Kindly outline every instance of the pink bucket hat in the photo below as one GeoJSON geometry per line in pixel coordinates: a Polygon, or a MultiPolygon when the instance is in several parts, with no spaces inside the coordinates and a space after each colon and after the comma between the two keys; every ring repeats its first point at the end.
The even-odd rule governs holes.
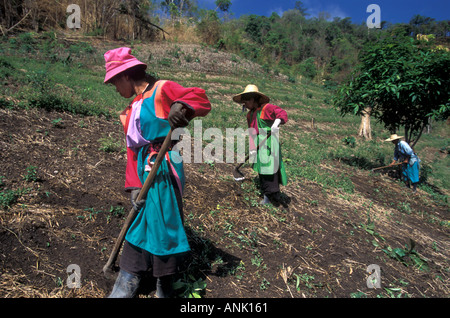
{"type": "Polygon", "coordinates": [[[134,66],[139,65],[144,65],[146,70],[147,65],[141,62],[131,54],[131,49],[127,47],[123,47],[107,51],[104,55],[106,72],[104,83],[106,83],[115,76],[120,73],[134,66]]]}

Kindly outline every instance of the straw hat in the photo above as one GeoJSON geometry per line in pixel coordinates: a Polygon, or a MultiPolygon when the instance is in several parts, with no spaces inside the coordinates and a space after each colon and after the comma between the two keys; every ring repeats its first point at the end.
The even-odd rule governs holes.
{"type": "Polygon", "coordinates": [[[104,83],[108,83],[108,81],[118,74],[134,66],[139,65],[143,65],[146,69],[147,65],[141,62],[135,57],[131,53],[131,49],[127,47],[123,47],[107,51],[104,55],[106,72],[104,83]]]}
{"type": "Polygon", "coordinates": [[[397,134],[393,134],[389,137],[391,138],[389,138],[384,141],[391,141],[403,138],[402,136],[398,136],[397,134]]]}
{"type": "Polygon", "coordinates": [[[264,104],[269,102],[270,100],[270,98],[260,92],[259,91],[257,86],[251,84],[246,86],[245,90],[241,93],[233,97],[233,101],[234,101],[237,103],[242,103],[242,96],[246,94],[250,94],[251,93],[256,94],[260,96],[260,103],[264,104]]]}

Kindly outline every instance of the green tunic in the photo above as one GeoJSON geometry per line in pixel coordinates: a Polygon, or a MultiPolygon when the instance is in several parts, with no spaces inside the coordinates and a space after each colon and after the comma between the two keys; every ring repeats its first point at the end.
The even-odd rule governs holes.
{"type": "MultiPolygon", "coordinates": [[[[253,169],[259,174],[264,175],[272,175],[276,173],[279,173],[280,184],[287,185],[287,177],[284,163],[282,159],[281,148],[279,142],[278,136],[274,136],[270,135],[267,139],[265,143],[262,144],[258,151],[256,161],[253,165],[253,169]]],[[[271,126],[273,121],[263,120],[261,114],[263,112],[264,106],[260,109],[257,109],[256,120],[259,133],[256,138],[255,145],[259,145],[264,138],[271,132],[271,126]]],[[[254,118],[254,111],[250,111],[249,118],[254,118]]]]}

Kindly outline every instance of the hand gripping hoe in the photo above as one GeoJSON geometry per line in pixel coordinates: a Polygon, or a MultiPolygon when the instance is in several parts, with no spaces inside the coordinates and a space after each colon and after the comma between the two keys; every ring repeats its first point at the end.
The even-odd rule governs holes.
{"type": "MultiPolygon", "coordinates": [[[[245,178],[244,174],[239,170],[245,162],[249,160],[250,156],[250,155],[251,154],[247,155],[243,163],[241,163],[237,166],[235,168],[233,174],[235,182],[236,181],[243,181],[245,178]]],[[[256,150],[257,153],[258,151],[266,141],[271,134],[270,131],[265,138],[260,142],[256,150]]]]}

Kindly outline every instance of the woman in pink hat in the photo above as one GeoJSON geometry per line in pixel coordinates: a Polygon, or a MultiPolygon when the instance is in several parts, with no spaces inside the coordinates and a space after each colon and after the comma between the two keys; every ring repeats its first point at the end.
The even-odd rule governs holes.
{"type": "Polygon", "coordinates": [[[183,224],[182,197],[184,186],[184,172],[181,157],[178,152],[169,150],[159,169],[152,186],[149,190],[145,200],[135,202],[140,190],[150,170],[163,141],[171,129],[187,126],[190,120],[198,116],[204,116],[209,113],[211,106],[204,90],[199,88],[186,88],[172,81],[158,81],[145,73],[147,66],[131,55],[131,48],[122,47],[104,53],[106,72],[104,82],[113,84],[122,97],[127,98],[135,97],[131,104],[122,112],[120,118],[124,128],[127,147],[127,157],[125,190],[131,193],[131,201],[133,206],[139,213],[127,233],[120,261],[120,272],[109,298],[126,298],[135,296],[142,276],[146,272],[151,269],[157,280],[156,297],[170,297],[173,274],[177,273],[181,261],[190,250],[183,224]]]}

